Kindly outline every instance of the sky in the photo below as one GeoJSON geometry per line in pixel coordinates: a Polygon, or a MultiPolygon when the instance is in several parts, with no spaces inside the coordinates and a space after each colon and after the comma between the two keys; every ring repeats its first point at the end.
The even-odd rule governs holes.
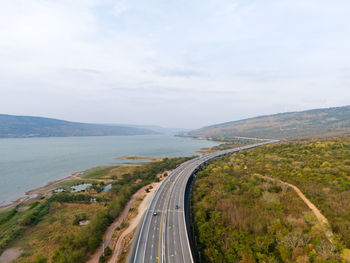
{"type": "Polygon", "coordinates": [[[275,113],[346,105],[350,105],[350,0],[134,0],[0,0],[0,113],[19,115],[42,116],[82,122],[99,123],[148,124],[192,129],[212,124],[275,113]]]}

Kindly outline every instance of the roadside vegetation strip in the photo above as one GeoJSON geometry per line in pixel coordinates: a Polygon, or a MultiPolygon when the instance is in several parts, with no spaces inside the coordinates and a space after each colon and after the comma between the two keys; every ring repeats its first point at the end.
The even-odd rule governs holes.
{"type": "Polygon", "coordinates": [[[109,263],[123,263],[127,262],[127,259],[128,255],[130,252],[132,244],[133,237],[135,234],[136,229],[123,238],[121,241],[121,245],[122,249],[118,255],[117,260],[118,261],[112,261],[109,263]]]}
{"type": "Polygon", "coordinates": [[[251,260],[262,261],[270,260],[285,261],[305,260],[313,262],[323,261],[332,262],[346,261],[349,255],[350,221],[348,214],[350,210],[350,137],[301,142],[280,143],[233,154],[211,164],[198,174],[193,191],[193,214],[195,233],[197,240],[197,249],[200,253],[202,262],[232,262],[236,260],[247,261],[251,260]],[[325,216],[316,217],[291,187],[277,180],[282,181],[299,188],[307,199],[320,209],[320,214],[325,216]],[[266,176],[278,179],[274,182],[260,177],[266,176]],[[325,231],[327,218],[332,231],[325,231]],[[325,223],[321,227],[319,220],[325,223]]]}
{"type": "Polygon", "coordinates": [[[116,229],[121,227],[121,225],[125,223],[126,216],[127,216],[130,209],[130,208],[137,197],[140,196],[141,192],[145,191],[145,187],[144,187],[140,189],[134,194],[133,195],[124,208],[119,217],[117,217],[115,221],[109,226],[104,234],[102,243],[100,246],[90,258],[87,263],[97,263],[101,261],[105,262],[105,260],[101,260],[100,258],[103,254],[104,250],[108,247],[113,247],[113,244],[111,243],[113,234],[116,229]]]}
{"type": "Polygon", "coordinates": [[[127,226],[120,234],[116,239],[114,248],[110,263],[121,262],[125,262],[130,247],[133,236],[137,227],[142,220],[143,216],[150,204],[152,199],[160,184],[161,183],[153,183],[151,188],[144,196],[144,197],[140,203],[136,203],[135,206],[136,213],[133,211],[128,213],[127,226]]]}
{"type": "MultiPolygon", "coordinates": [[[[103,254],[103,248],[109,247],[114,250],[112,251],[110,256],[115,257],[116,251],[119,251],[121,249],[119,241],[125,237],[125,232],[129,233],[128,231],[130,227],[136,226],[133,224],[134,218],[138,216],[138,212],[136,211],[140,205],[145,196],[150,194],[154,192],[158,183],[152,183],[145,186],[140,189],[133,195],[124,208],[121,214],[108,228],[104,235],[103,240],[103,245],[101,245],[89,259],[88,263],[98,263],[99,261],[108,262],[108,257],[102,257],[106,259],[101,259],[103,254]]],[[[142,213],[145,211],[141,210],[140,212],[142,213]]],[[[115,260],[110,262],[117,261],[115,260]]]]}

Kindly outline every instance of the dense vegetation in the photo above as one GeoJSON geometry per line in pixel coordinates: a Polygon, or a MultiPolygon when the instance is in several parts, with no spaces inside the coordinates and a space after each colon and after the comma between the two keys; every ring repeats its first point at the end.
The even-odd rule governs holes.
{"type": "MultiPolygon", "coordinates": [[[[23,218],[22,225],[28,226],[32,226],[35,225],[41,221],[43,217],[49,213],[51,199],[48,200],[43,202],[42,204],[33,206],[33,205],[29,207],[29,210],[33,209],[33,211],[31,211],[23,218]],[[34,209],[32,208],[36,206],[38,206],[34,209]]],[[[35,204],[39,204],[36,202],[32,203],[35,204]]]]}
{"type": "Polygon", "coordinates": [[[102,178],[112,184],[112,188],[106,193],[101,193],[92,187],[91,190],[78,193],[55,193],[48,197],[14,209],[0,215],[0,252],[13,244],[19,243],[20,247],[27,247],[23,256],[18,259],[19,262],[32,262],[36,258],[38,262],[85,262],[89,256],[101,243],[103,234],[108,227],[120,213],[132,195],[141,187],[159,179],[157,175],[173,168],[190,158],[166,158],[160,161],[153,162],[137,167],[115,167],[95,169],[93,173],[94,180],[99,184],[91,182],[94,186],[101,185],[102,178]],[[38,239],[37,243],[45,243],[46,238],[52,245],[51,250],[43,252],[40,247],[30,247],[35,244],[28,236],[38,239]],[[79,226],[80,220],[88,220],[91,222],[86,226],[79,226]],[[54,225],[62,231],[56,232],[50,225],[54,225]],[[42,251],[41,255],[36,253],[37,248],[42,251]]]}
{"type": "Polygon", "coordinates": [[[7,222],[15,215],[16,215],[17,211],[17,209],[13,209],[9,211],[2,216],[0,220],[0,225],[1,225],[7,222]]]}
{"type": "Polygon", "coordinates": [[[198,174],[193,193],[193,207],[194,231],[197,236],[198,250],[201,254],[202,262],[296,262],[339,262],[342,248],[350,246],[350,137],[329,140],[283,143],[261,147],[247,151],[233,154],[213,163],[198,174]],[[327,218],[335,235],[335,239],[332,244],[326,237],[322,228],[295,192],[286,186],[263,179],[261,175],[276,178],[296,185],[321,211],[327,218]]]}
{"type": "Polygon", "coordinates": [[[50,200],[58,202],[63,202],[82,203],[90,203],[92,199],[94,199],[98,202],[104,201],[106,199],[100,197],[94,198],[94,196],[87,194],[77,194],[67,193],[63,192],[63,193],[53,195],[50,199],[50,200]]]}
{"type": "Polygon", "coordinates": [[[283,113],[273,115],[263,116],[242,120],[224,123],[210,126],[189,132],[189,136],[214,137],[223,137],[228,138],[236,136],[250,137],[290,139],[313,136],[320,135],[327,135],[343,133],[348,133],[350,130],[350,106],[345,106],[345,107],[318,109],[299,112],[283,113]]]}

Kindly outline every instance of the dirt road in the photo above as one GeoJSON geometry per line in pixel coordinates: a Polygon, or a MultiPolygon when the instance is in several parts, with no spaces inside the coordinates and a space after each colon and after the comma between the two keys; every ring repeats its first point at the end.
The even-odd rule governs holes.
{"type": "Polygon", "coordinates": [[[140,222],[144,213],[145,213],[150,204],[151,200],[153,199],[154,195],[160,184],[161,183],[155,183],[151,185],[153,187],[150,192],[146,195],[141,203],[138,208],[138,212],[136,217],[131,220],[129,225],[127,229],[122,233],[118,239],[114,249],[113,252],[111,259],[110,258],[109,263],[116,263],[121,252],[123,248],[122,244],[125,237],[129,235],[130,233],[134,231],[140,222]]]}
{"type": "Polygon", "coordinates": [[[323,225],[326,229],[325,234],[328,240],[332,243],[333,243],[334,237],[332,231],[330,230],[330,226],[328,220],[313,203],[305,196],[299,188],[292,184],[273,178],[266,176],[261,175],[261,177],[267,180],[274,181],[278,182],[292,188],[297,194],[305,203],[313,213],[321,225],[323,225]]]}
{"type": "MultiPolygon", "coordinates": [[[[103,238],[104,243],[104,247],[110,246],[113,234],[116,228],[120,226],[127,216],[128,213],[134,201],[139,198],[142,198],[145,192],[145,189],[150,186],[145,186],[137,191],[131,198],[123,210],[120,216],[116,219],[114,223],[108,227],[103,238]]],[[[101,245],[91,257],[88,262],[89,263],[97,263],[99,262],[99,258],[102,254],[103,252],[103,245],[101,245]]]]}

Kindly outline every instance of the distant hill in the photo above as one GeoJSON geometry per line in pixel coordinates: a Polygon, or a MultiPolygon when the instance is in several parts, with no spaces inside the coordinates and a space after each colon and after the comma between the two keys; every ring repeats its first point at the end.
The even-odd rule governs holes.
{"type": "Polygon", "coordinates": [[[224,137],[228,138],[238,136],[265,138],[288,139],[293,139],[307,137],[329,136],[337,134],[350,133],[350,106],[320,109],[297,112],[282,113],[273,115],[263,116],[236,121],[229,122],[210,126],[189,132],[187,135],[198,137],[213,137],[215,138],[224,137]]]}
{"type": "Polygon", "coordinates": [[[56,137],[79,136],[101,136],[124,135],[139,135],[156,134],[156,132],[149,129],[138,128],[134,127],[111,125],[105,125],[81,123],[41,117],[21,116],[8,115],[0,114],[0,138],[9,138],[32,137],[56,137]]]}
{"type": "Polygon", "coordinates": [[[171,135],[176,135],[185,133],[190,131],[190,129],[180,128],[166,128],[161,126],[151,125],[142,125],[124,124],[111,124],[114,125],[125,126],[139,128],[144,129],[151,130],[157,133],[171,135]]]}

